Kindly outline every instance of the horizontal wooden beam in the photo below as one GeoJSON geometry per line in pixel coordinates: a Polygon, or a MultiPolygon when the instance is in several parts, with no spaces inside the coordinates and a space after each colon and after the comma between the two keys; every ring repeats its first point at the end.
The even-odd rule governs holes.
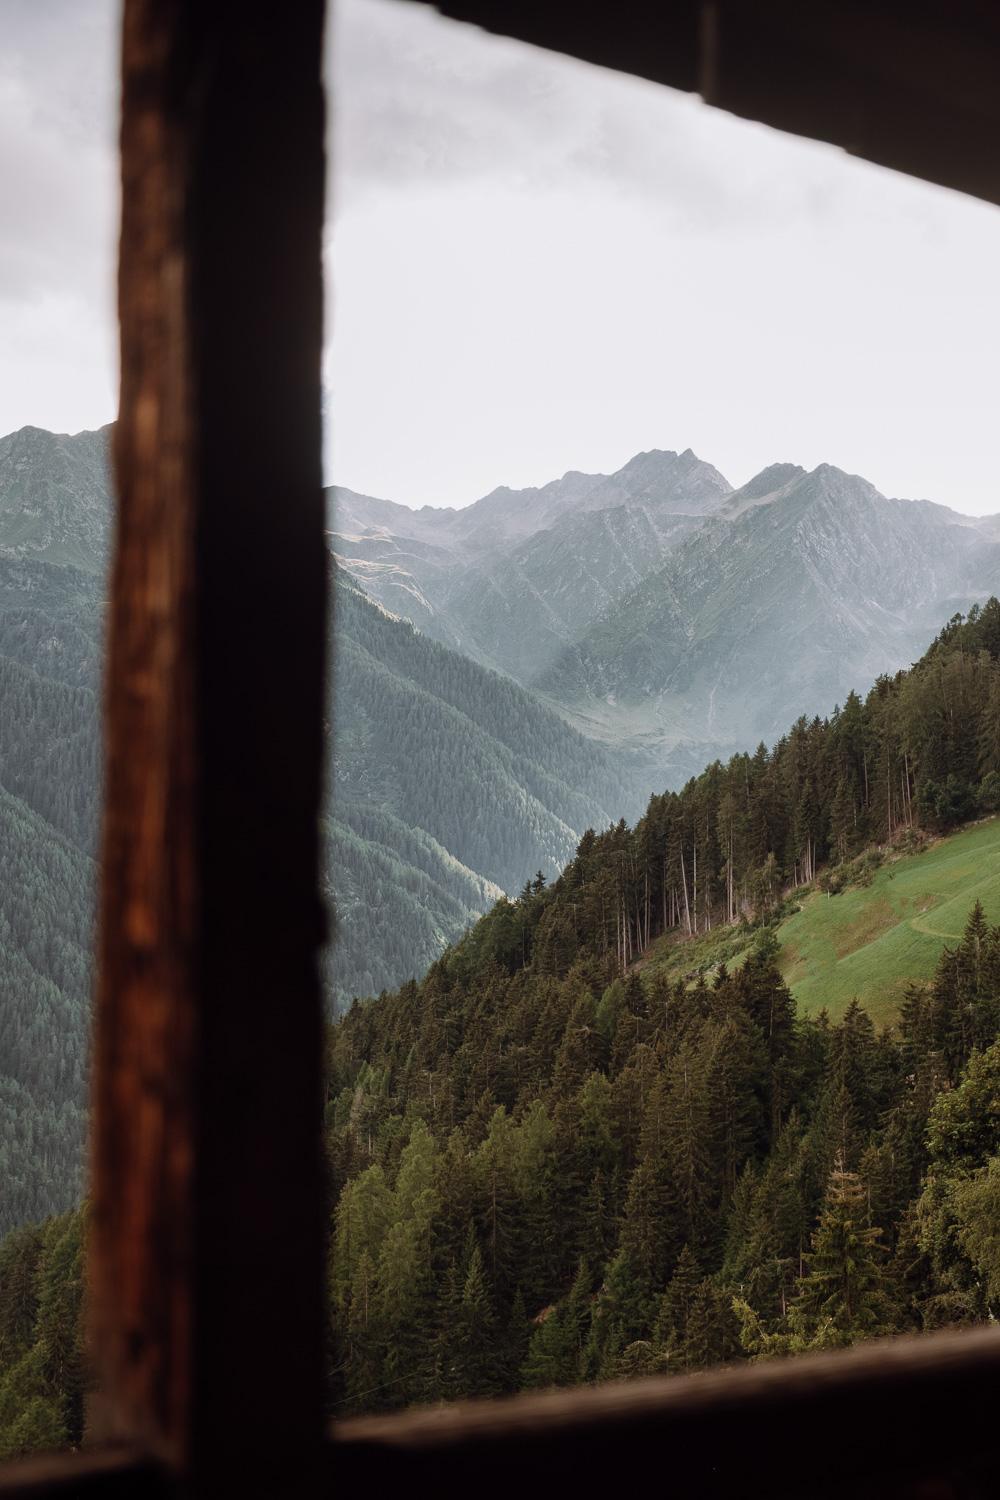
{"type": "Polygon", "coordinates": [[[632,1476],[655,1476],[657,1492],[690,1500],[717,1500],[761,1494],[776,1497],[949,1496],[997,1493],[1000,1465],[994,1428],[1000,1364],[1000,1330],[989,1329],[894,1339],[843,1351],[701,1374],[544,1393],[338,1422],[333,1431],[332,1456],[338,1486],[401,1487],[444,1497],[474,1494],[483,1484],[515,1494],[526,1484],[592,1492],[595,1485],[622,1486],[632,1476]]]}
{"type": "Polygon", "coordinates": [[[792,133],[824,141],[872,161],[1000,204],[1000,11],[977,0],[766,0],[678,0],[652,6],[648,0],[621,0],[613,7],[580,0],[426,0],[449,17],[702,96],[714,106],[792,133]]]}
{"type": "MultiPolygon", "coordinates": [[[[629,1473],[656,1472],[658,1491],[697,1500],[736,1496],[801,1497],[962,1497],[997,1493],[1000,1466],[992,1422],[1000,1365],[1000,1331],[990,1329],[885,1341],[846,1351],[690,1376],[621,1383],[347,1420],[334,1425],[328,1453],[326,1493],[364,1485],[366,1492],[382,1492],[390,1485],[431,1486],[442,1500],[478,1489],[556,1483],[566,1486],[621,1482],[629,1473]]],[[[123,1446],[29,1459],[0,1467],[0,1500],[46,1500],[50,1497],[161,1500],[177,1492],[169,1468],[123,1446]]]]}
{"type": "Polygon", "coordinates": [[[165,1470],[145,1456],[124,1448],[97,1448],[83,1451],[39,1456],[3,1465],[0,1469],[0,1500],[71,1500],[139,1500],[164,1500],[169,1493],[165,1470]]]}

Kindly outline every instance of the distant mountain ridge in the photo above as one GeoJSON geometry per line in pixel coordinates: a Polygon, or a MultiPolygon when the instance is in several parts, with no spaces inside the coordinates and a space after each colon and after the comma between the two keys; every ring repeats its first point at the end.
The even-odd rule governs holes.
{"type": "Polygon", "coordinates": [[[543,487],[516,491],[501,487],[463,510],[423,508],[418,512],[336,488],[329,492],[332,540],[340,563],[374,598],[405,615],[427,633],[528,685],[624,593],[632,588],[725,501],[732,488],[722,474],[688,450],[682,453],[659,450],[638,454],[613,475],[588,475],[573,471],[543,487]]]}
{"type": "Polygon", "coordinates": [[[692,766],[712,754],[772,740],[792,713],[827,714],[854,688],[867,688],[878,676],[910,664],[943,620],[989,596],[1000,583],[1000,548],[989,526],[928,502],[887,499],[865,480],[823,464],[811,472],[779,465],[750,481],[683,543],[667,562],[612,608],[539,679],[536,685],[566,707],[603,725],[609,737],[616,723],[627,722],[635,738],[687,747],[692,766]]]}
{"type": "Polygon", "coordinates": [[[655,758],[659,779],[675,785],[709,758],[774,737],[795,713],[828,713],[850,691],[911,663],[943,620],[1000,588],[1000,517],[972,518],[930,501],[887,499],[866,480],[825,463],[810,471],[789,462],[770,465],[737,490],[695,454],[654,451],[637,455],[611,477],[570,473],[540,489],[495,491],[464,510],[408,510],[341,490],[330,492],[337,556],[365,589],[425,631],[530,686],[586,733],[612,745],[642,747],[655,758]]]}

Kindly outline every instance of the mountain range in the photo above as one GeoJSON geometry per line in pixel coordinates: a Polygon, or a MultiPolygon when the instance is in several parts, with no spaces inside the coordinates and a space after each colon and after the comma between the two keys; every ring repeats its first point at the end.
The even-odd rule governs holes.
{"type": "Polygon", "coordinates": [[[331,492],[331,542],[342,566],[370,594],[430,634],[527,685],[583,732],[615,746],[645,750],[655,785],[677,785],[709,759],[775,737],[797,714],[828,714],[847,694],[913,662],[942,621],[988,596],[1000,584],[1000,517],[972,518],[935,503],[886,498],[864,479],[824,463],[810,472],[794,464],[773,464],[736,491],[714,467],[688,451],[640,453],[612,476],[571,473],[538,490],[496,490],[464,510],[408,508],[340,489],[331,492]]]}

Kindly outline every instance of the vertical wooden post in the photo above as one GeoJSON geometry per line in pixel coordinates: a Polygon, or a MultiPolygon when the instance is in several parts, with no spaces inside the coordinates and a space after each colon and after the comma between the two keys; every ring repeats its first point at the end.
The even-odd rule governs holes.
{"type": "Polygon", "coordinates": [[[109,625],[103,884],[95,1044],[91,1260],[96,1435],[137,1439],[162,1456],[197,1494],[305,1493],[322,1437],[322,1202],[319,1127],[321,1023],[316,954],[323,935],[317,869],[324,676],[325,563],[321,479],[320,384],[324,156],[321,76],[322,0],[275,6],[231,0],[125,0],[123,25],[122,218],[119,283],[122,367],[115,459],[119,508],[109,625]]]}

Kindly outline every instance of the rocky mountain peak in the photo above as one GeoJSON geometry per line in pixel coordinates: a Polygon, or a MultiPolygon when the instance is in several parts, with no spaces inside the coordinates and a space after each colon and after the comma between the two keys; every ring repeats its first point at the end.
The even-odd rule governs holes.
{"type": "Polygon", "coordinates": [[[849,473],[829,463],[822,463],[804,477],[796,487],[811,500],[824,500],[845,510],[858,506],[883,505],[887,503],[884,496],[869,481],[858,475],[849,473]]]}
{"type": "Polygon", "coordinates": [[[733,498],[758,499],[773,495],[784,488],[797,478],[803,476],[806,472],[802,466],[788,462],[777,462],[766,467],[736,491],[733,498]]]}

